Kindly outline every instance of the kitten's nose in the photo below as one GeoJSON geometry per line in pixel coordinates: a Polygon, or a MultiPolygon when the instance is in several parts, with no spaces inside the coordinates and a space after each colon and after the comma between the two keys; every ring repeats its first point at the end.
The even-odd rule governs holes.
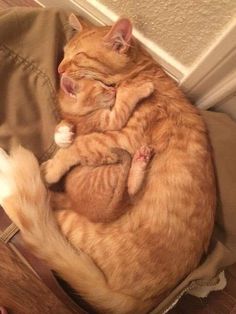
{"type": "Polygon", "coordinates": [[[116,88],[114,87],[109,87],[109,91],[110,93],[115,95],[116,93],[116,88]]]}

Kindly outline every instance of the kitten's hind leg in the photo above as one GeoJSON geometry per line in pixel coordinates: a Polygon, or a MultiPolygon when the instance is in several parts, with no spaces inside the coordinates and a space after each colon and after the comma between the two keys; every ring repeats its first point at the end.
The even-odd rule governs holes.
{"type": "MultiPolygon", "coordinates": [[[[119,148],[113,148],[112,151],[119,156],[119,161],[120,165],[118,174],[114,169],[114,174],[112,174],[116,177],[117,181],[116,187],[111,200],[107,207],[109,212],[111,213],[111,217],[116,218],[122,215],[123,214],[122,209],[124,210],[125,209],[124,205],[126,201],[127,191],[127,182],[131,166],[131,160],[132,162],[131,156],[127,151],[119,148]]],[[[111,220],[109,216],[107,221],[111,220]]]]}
{"type": "Polygon", "coordinates": [[[154,153],[152,148],[146,145],[144,145],[136,152],[132,160],[132,162],[129,174],[128,181],[128,192],[130,196],[134,196],[140,189],[144,180],[146,172],[147,167],[149,164],[150,160],[154,153]]]}

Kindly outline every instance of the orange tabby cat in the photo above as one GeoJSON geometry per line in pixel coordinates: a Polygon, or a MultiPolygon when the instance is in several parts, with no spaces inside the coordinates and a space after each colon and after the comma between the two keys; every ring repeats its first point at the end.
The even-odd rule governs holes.
{"type": "Polygon", "coordinates": [[[110,131],[79,136],[72,145],[65,150],[59,150],[52,164],[49,160],[46,177],[56,180],[72,166],[79,163],[83,165],[93,165],[117,162],[117,155],[110,151],[110,147],[118,147],[127,150],[132,156],[143,142],[153,146],[156,153],[150,164],[150,169],[145,179],[145,183],[127,212],[115,221],[105,224],[96,224],[72,211],[60,209],[52,213],[47,196],[47,192],[41,180],[38,164],[30,152],[20,149],[10,157],[2,151],[0,155],[1,182],[0,200],[7,213],[20,229],[24,238],[34,253],[42,258],[57,272],[81,295],[101,313],[140,314],[147,313],[182,279],[198,264],[203,254],[207,249],[213,226],[216,199],[215,182],[210,145],[205,124],[198,110],[190,104],[176,85],[138,44],[132,37],[132,27],[129,20],[121,19],[112,27],[81,27],[76,17],[72,16],[69,21],[79,31],[66,47],[64,59],[59,67],[59,71],[70,77],[77,78],[87,77],[97,79],[108,85],[122,83],[129,79],[135,80],[152,81],[156,87],[154,93],[137,107],[127,124],[121,131],[110,131]],[[60,163],[63,155],[64,163],[60,163]]]}
{"type": "MultiPolygon", "coordinates": [[[[126,151],[119,149],[115,150],[120,159],[120,163],[114,165],[97,167],[76,167],[66,176],[65,185],[65,192],[55,193],[51,198],[54,209],[63,204],[63,208],[67,208],[72,209],[85,216],[94,222],[108,222],[117,218],[124,213],[126,208],[125,203],[129,201],[127,194],[134,196],[140,188],[144,178],[146,168],[151,157],[152,150],[148,146],[143,146],[134,155],[132,163],[130,156],[126,151]]],[[[61,115],[64,120],[56,127],[55,139],[57,143],[64,147],[70,143],[70,137],[74,128],[77,136],[97,131],[118,130],[122,128],[127,122],[134,108],[141,99],[149,96],[153,90],[153,84],[150,82],[140,84],[134,83],[130,83],[118,88],[117,96],[115,101],[116,88],[112,87],[108,87],[98,81],[86,79],[75,81],[69,77],[61,76],[61,88],[59,100],[61,115]],[[69,138],[64,136],[69,133],[69,138]]]]}

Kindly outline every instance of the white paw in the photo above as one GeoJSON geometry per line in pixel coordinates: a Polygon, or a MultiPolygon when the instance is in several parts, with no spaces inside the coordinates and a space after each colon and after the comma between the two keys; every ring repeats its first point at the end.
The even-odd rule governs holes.
{"type": "Polygon", "coordinates": [[[13,194],[14,188],[15,188],[14,181],[11,176],[11,171],[12,167],[11,164],[11,160],[8,154],[1,148],[0,149],[0,204],[3,205],[4,199],[8,198],[9,196],[13,194]]]}
{"type": "Polygon", "coordinates": [[[56,131],[54,134],[54,140],[57,145],[62,148],[66,148],[66,147],[70,146],[70,145],[73,141],[74,134],[69,126],[65,125],[66,126],[60,126],[56,131]]]}

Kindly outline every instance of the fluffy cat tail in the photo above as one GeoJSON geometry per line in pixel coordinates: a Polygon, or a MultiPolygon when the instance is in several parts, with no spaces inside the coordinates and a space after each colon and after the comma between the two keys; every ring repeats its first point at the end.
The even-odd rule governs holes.
{"type": "Polygon", "coordinates": [[[12,152],[10,156],[6,154],[4,150],[0,150],[0,203],[10,218],[19,228],[25,241],[35,255],[46,261],[49,266],[54,270],[76,290],[82,296],[96,308],[103,313],[132,313],[136,306],[136,300],[131,297],[111,290],[108,285],[103,273],[94,263],[90,257],[78,249],[73,248],[67,241],[60,231],[56,222],[50,206],[48,193],[41,178],[38,162],[31,152],[20,147],[12,152]]]}

